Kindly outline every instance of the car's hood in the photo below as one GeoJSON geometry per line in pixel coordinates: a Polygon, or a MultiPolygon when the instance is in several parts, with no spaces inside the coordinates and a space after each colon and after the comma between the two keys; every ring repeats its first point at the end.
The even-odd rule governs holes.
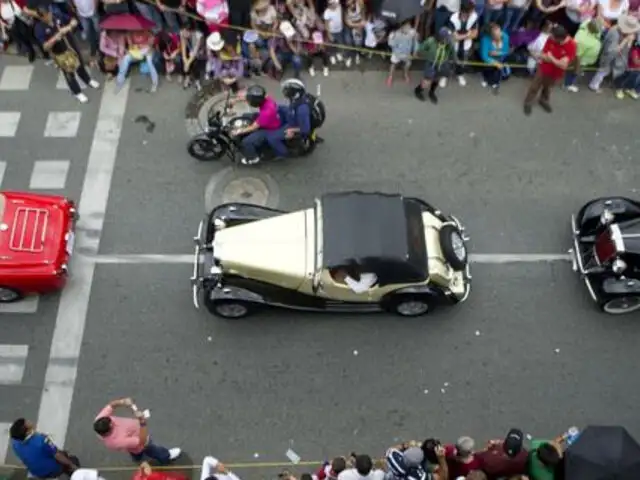
{"type": "Polygon", "coordinates": [[[0,264],[11,265],[33,266],[47,264],[54,264],[58,255],[62,238],[64,234],[65,213],[55,202],[50,202],[46,199],[41,201],[35,196],[7,193],[1,195],[0,251],[0,264]]]}
{"type": "Polygon", "coordinates": [[[219,230],[216,234],[214,242],[214,255],[220,262],[225,272],[275,284],[288,288],[297,288],[305,277],[313,270],[314,222],[314,211],[309,209],[243,224],[219,230]]]}

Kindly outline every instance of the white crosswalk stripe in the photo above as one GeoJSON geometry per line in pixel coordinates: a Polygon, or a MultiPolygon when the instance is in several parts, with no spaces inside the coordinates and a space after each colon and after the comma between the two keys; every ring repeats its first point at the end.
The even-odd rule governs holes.
{"type": "Polygon", "coordinates": [[[11,424],[7,423],[0,423],[0,464],[6,463],[6,459],[9,448],[9,432],[11,424]]]}
{"type": "Polygon", "coordinates": [[[35,162],[32,172],[29,188],[34,189],[48,190],[57,189],[64,189],[70,165],[70,161],[66,160],[40,160],[35,162]]]}
{"type": "Polygon", "coordinates": [[[48,115],[47,121],[44,133],[44,137],[53,138],[73,138],[77,135],[80,124],[81,116],[81,112],[75,111],[63,112],[50,112],[48,115]]]}
{"type": "Polygon", "coordinates": [[[34,65],[8,65],[3,68],[0,78],[0,91],[25,91],[29,89],[34,69],[34,65]]]}
{"type": "Polygon", "coordinates": [[[21,116],[21,112],[14,112],[8,111],[6,112],[0,112],[0,137],[13,137],[16,135],[20,120],[21,116]]]}
{"type": "Polygon", "coordinates": [[[0,314],[4,313],[7,314],[31,314],[36,313],[38,308],[39,302],[39,295],[34,295],[25,298],[21,301],[10,303],[0,303],[0,314]]]}
{"type": "Polygon", "coordinates": [[[0,385],[19,385],[22,381],[29,349],[28,345],[0,345],[0,385]]]}

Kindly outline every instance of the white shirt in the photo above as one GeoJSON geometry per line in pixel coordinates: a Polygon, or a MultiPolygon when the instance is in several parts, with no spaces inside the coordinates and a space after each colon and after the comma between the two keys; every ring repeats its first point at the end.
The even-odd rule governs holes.
{"type": "Polygon", "coordinates": [[[336,34],[342,32],[343,28],[343,22],[342,7],[338,6],[337,8],[332,9],[328,8],[324,11],[323,15],[323,19],[328,23],[328,29],[331,34],[336,34]]]}
{"type": "Polygon", "coordinates": [[[602,16],[605,20],[616,20],[624,13],[629,10],[629,5],[628,0],[623,0],[620,5],[616,10],[612,9],[610,0],[599,0],[599,4],[601,8],[602,16]]]}
{"type": "Polygon", "coordinates": [[[21,9],[18,5],[11,1],[12,2],[2,2],[0,5],[0,18],[10,27],[13,25],[16,15],[21,13],[21,9]]]}
{"type": "Polygon", "coordinates": [[[367,476],[361,476],[355,468],[351,468],[342,471],[338,476],[338,480],[385,480],[385,472],[381,470],[377,469],[373,469],[367,476]]]}
{"type": "Polygon", "coordinates": [[[92,17],[96,12],[96,5],[94,0],[74,0],[74,2],[77,12],[80,17],[87,18],[92,17]]]}
{"type": "MultiPolygon", "coordinates": [[[[476,12],[472,11],[467,18],[466,22],[462,22],[459,12],[454,13],[450,18],[449,22],[450,22],[454,29],[454,33],[467,33],[471,31],[478,28],[478,16],[476,12]]],[[[463,40],[463,47],[464,51],[468,51],[472,48],[474,40],[468,38],[463,40]]],[[[459,42],[455,42],[455,48],[458,52],[459,42]]]]}
{"type": "Polygon", "coordinates": [[[358,281],[354,279],[349,276],[345,276],[345,282],[353,292],[359,294],[364,293],[376,284],[377,280],[377,276],[373,273],[362,273],[360,276],[360,280],[358,281]]]}
{"type": "Polygon", "coordinates": [[[272,25],[276,22],[278,15],[277,11],[273,5],[269,5],[265,12],[261,14],[259,14],[254,10],[251,11],[251,19],[254,24],[258,27],[267,27],[272,25]]]}
{"type": "Polygon", "coordinates": [[[460,7],[460,0],[437,0],[436,3],[436,8],[444,7],[445,8],[450,12],[455,12],[459,11],[460,7]]]}
{"type": "Polygon", "coordinates": [[[202,463],[200,480],[206,480],[209,476],[215,475],[218,480],[240,480],[238,476],[232,472],[222,473],[217,473],[215,469],[220,462],[216,457],[208,456],[203,459],[203,463],[202,463]]]}

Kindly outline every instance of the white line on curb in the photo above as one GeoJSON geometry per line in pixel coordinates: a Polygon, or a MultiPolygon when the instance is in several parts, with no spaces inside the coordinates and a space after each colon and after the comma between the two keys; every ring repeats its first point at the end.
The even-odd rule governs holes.
{"type": "MultiPolygon", "coordinates": [[[[69,283],[62,292],[58,309],[37,424],[40,430],[49,433],[61,448],[64,444],[68,427],[79,360],[96,263],[79,256],[73,262],[73,274],[69,283]]],[[[115,94],[112,89],[104,89],[89,157],[79,205],[80,221],[76,247],[97,255],[101,236],[127,102],[129,87],[128,81],[119,93],[115,94]]]]}
{"type": "MultiPolygon", "coordinates": [[[[189,264],[193,262],[193,254],[103,254],[98,255],[82,255],[84,260],[95,264],[109,264],[113,265],[122,264],[189,264]]],[[[569,262],[571,257],[567,254],[469,254],[470,261],[475,264],[497,264],[530,263],[569,262]]]]}

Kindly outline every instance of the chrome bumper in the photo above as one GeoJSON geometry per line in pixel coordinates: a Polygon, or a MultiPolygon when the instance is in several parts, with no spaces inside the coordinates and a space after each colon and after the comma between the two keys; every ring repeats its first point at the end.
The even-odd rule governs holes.
{"type": "Polygon", "coordinates": [[[199,299],[199,295],[202,284],[202,279],[199,274],[200,264],[201,241],[201,237],[204,226],[204,221],[201,221],[198,228],[197,236],[193,237],[194,243],[194,251],[193,268],[191,280],[192,288],[192,300],[196,309],[200,309],[199,299]]]}
{"type": "Polygon", "coordinates": [[[585,284],[592,299],[597,302],[598,298],[588,276],[584,266],[578,237],[579,237],[579,231],[576,224],[576,219],[575,215],[571,215],[571,227],[573,243],[573,248],[569,249],[568,253],[570,254],[573,271],[579,273],[585,284]]]}
{"type": "MultiPolygon", "coordinates": [[[[465,291],[462,297],[458,300],[460,304],[461,303],[467,300],[470,294],[471,288],[471,281],[472,277],[470,271],[470,264],[468,260],[464,271],[465,286],[465,291]]],[[[465,243],[465,247],[470,238],[469,236],[465,235],[465,228],[457,217],[450,215],[451,218],[455,223],[458,228],[462,234],[463,239],[465,243]]]]}

